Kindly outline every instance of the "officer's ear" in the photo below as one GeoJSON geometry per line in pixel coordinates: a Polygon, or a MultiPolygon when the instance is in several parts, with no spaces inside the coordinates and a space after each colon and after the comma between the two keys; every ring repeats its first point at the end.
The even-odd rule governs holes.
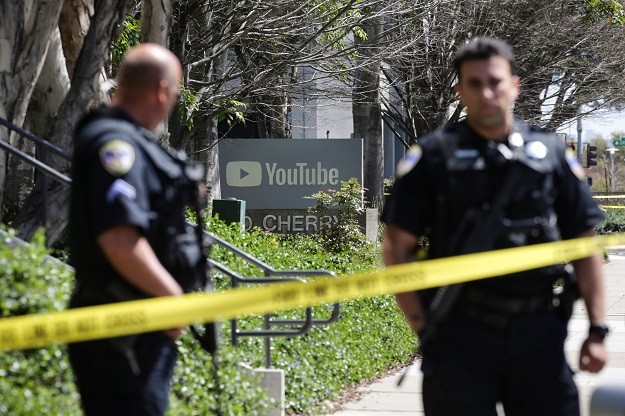
{"type": "Polygon", "coordinates": [[[168,103],[169,99],[169,94],[170,90],[169,83],[166,79],[161,79],[158,84],[157,89],[157,99],[159,103],[164,103],[162,104],[168,103]]]}
{"type": "Polygon", "coordinates": [[[520,79],[517,75],[513,75],[512,78],[512,82],[516,92],[515,100],[517,98],[520,92],[521,84],[520,79]]]}
{"type": "Polygon", "coordinates": [[[452,87],[452,92],[455,98],[458,99],[459,99],[460,95],[460,91],[459,82],[452,87]]]}

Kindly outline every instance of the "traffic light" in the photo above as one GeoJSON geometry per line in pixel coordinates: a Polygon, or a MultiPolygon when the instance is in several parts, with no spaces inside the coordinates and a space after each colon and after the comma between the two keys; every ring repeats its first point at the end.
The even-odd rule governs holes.
{"type": "Polygon", "coordinates": [[[592,166],[596,166],[597,164],[596,158],[597,156],[596,149],[597,151],[597,146],[590,143],[587,143],[586,155],[587,167],[589,168],[592,166]]]}

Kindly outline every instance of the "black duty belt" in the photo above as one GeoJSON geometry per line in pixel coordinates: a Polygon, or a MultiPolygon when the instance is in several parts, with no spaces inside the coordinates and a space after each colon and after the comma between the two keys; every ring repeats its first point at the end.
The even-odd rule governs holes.
{"type": "Polygon", "coordinates": [[[549,293],[518,297],[496,295],[496,294],[469,289],[463,292],[457,305],[456,312],[468,317],[482,322],[494,328],[502,329],[506,327],[514,316],[544,312],[546,312],[554,309],[554,295],[549,293]]]}
{"type": "Polygon", "coordinates": [[[461,296],[462,299],[460,303],[465,306],[473,306],[509,315],[514,315],[547,311],[553,309],[554,305],[554,297],[553,293],[543,293],[530,295],[508,296],[503,296],[483,291],[468,289],[461,296]]]}

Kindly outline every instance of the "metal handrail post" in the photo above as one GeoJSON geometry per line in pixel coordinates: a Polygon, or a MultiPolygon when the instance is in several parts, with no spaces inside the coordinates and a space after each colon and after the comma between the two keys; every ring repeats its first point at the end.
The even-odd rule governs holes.
{"type": "MultiPolygon", "coordinates": [[[[44,228],[46,235],[45,244],[47,248],[49,245],[49,241],[47,233],[47,217],[48,195],[48,179],[46,174],[40,174],[41,176],[40,182],[41,186],[41,200],[42,204],[41,209],[41,223],[44,228]]],[[[46,150],[43,145],[38,144],[37,146],[41,156],[40,157],[41,162],[45,165],[47,165],[47,154],[46,150]]]]}
{"type": "MultiPolygon", "coordinates": [[[[267,369],[271,368],[271,337],[269,336],[265,336],[265,368],[267,369]]],[[[264,326],[265,330],[269,331],[271,329],[269,321],[270,321],[270,315],[266,314],[264,318],[264,326]]]]}

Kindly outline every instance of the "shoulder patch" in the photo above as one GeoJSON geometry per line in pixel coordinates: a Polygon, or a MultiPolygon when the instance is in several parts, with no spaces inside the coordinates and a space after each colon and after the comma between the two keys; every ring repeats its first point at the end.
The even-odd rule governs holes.
{"type": "Polygon", "coordinates": [[[586,181],[586,175],[584,169],[578,161],[575,152],[571,148],[567,148],[565,154],[565,159],[571,170],[580,181],[586,181]]]}
{"type": "Polygon", "coordinates": [[[528,157],[539,160],[543,159],[547,156],[548,150],[546,146],[541,142],[537,141],[533,141],[526,144],[525,150],[528,157]]]}
{"type": "Polygon", "coordinates": [[[422,148],[418,144],[414,144],[416,145],[411,146],[402,160],[398,164],[396,170],[396,176],[401,177],[405,175],[413,169],[418,163],[422,156],[422,148]]]}
{"type": "Polygon", "coordinates": [[[131,144],[121,139],[116,139],[106,143],[100,148],[99,153],[100,161],[105,170],[115,177],[119,177],[124,175],[131,169],[134,164],[135,158],[135,150],[131,144]]]}

